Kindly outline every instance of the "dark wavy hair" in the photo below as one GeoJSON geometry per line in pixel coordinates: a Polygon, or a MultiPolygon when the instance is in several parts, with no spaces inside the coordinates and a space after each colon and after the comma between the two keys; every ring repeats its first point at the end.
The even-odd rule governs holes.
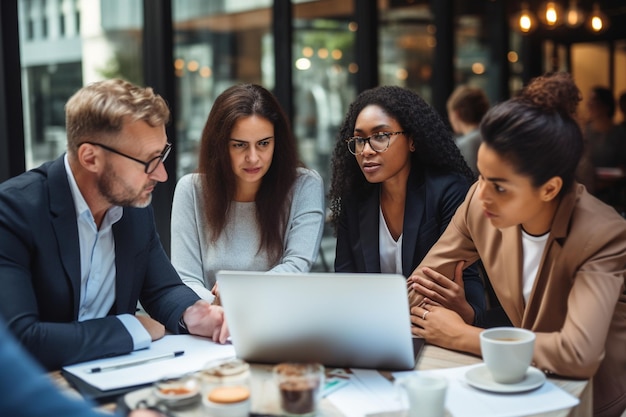
{"type": "Polygon", "coordinates": [[[413,139],[416,151],[411,153],[411,170],[419,168],[426,171],[449,172],[456,172],[466,177],[473,182],[475,177],[465,161],[453,139],[451,132],[435,109],[413,91],[399,86],[380,86],[362,92],[350,106],[338,134],[331,161],[332,177],[329,195],[331,219],[336,229],[342,209],[342,199],[353,195],[357,196],[367,192],[378,185],[369,183],[363,175],[355,157],[347,149],[345,139],[353,135],[357,117],[364,108],[370,105],[379,106],[389,116],[395,119],[400,125],[407,139],[413,139]]]}
{"type": "Polygon", "coordinates": [[[569,191],[575,181],[575,172],[583,152],[583,136],[575,117],[577,107],[581,99],[581,94],[569,73],[558,72],[549,74],[533,79],[522,91],[519,95],[495,106],[489,110],[483,119],[480,128],[483,143],[491,148],[499,155],[512,163],[517,173],[530,177],[533,187],[539,187],[552,177],[559,176],[563,181],[563,186],[560,192],[560,196],[569,191]]]}
{"type": "Polygon", "coordinates": [[[241,84],[230,87],[218,96],[212,107],[202,133],[199,157],[198,171],[201,175],[202,194],[205,218],[209,228],[207,237],[215,242],[224,229],[228,212],[236,190],[236,180],[231,164],[229,149],[229,142],[233,128],[240,119],[254,115],[264,118],[271,122],[274,128],[274,153],[271,165],[263,179],[256,197],[256,216],[261,232],[260,248],[267,248],[271,258],[275,263],[279,260],[283,250],[283,233],[288,215],[290,203],[290,192],[297,176],[297,169],[301,164],[298,158],[296,142],[287,118],[275,97],[264,87],[253,84],[241,84]]]}

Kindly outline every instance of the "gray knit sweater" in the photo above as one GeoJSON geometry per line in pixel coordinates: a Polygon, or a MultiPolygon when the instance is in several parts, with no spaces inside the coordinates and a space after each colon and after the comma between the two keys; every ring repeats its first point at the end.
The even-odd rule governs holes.
{"type": "Polygon", "coordinates": [[[309,169],[298,168],[298,177],[292,189],[293,196],[288,221],[283,240],[284,252],[278,264],[272,265],[265,250],[259,251],[260,235],[255,216],[255,202],[232,202],[225,229],[216,242],[210,244],[206,238],[206,223],[202,212],[199,174],[188,174],[181,178],[177,184],[173,200],[171,227],[171,260],[185,284],[191,288],[203,299],[212,302],[214,298],[210,291],[216,281],[215,273],[220,270],[239,270],[285,272],[308,272],[317,258],[324,226],[324,192],[323,181],[317,172],[309,169]]]}

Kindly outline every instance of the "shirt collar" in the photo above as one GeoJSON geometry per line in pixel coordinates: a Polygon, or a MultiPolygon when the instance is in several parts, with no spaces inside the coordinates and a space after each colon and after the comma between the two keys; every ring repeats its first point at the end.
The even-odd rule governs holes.
{"type": "MultiPolygon", "coordinates": [[[[67,152],[64,156],[64,164],[69,183],[72,196],[77,215],[77,218],[84,217],[92,220],[90,221],[95,221],[91,212],[77,184],[70,166],[67,152]]],[[[123,208],[119,206],[112,206],[107,212],[104,219],[108,218],[110,224],[117,222],[122,216],[123,212],[123,208]]]]}

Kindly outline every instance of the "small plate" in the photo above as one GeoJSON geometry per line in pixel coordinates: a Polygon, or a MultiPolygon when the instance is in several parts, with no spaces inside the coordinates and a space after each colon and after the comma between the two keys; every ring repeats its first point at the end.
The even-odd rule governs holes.
{"type": "Polygon", "coordinates": [[[523,380],[517,383],[511,384],[503,384],[494,381],[491,374],[485,364],[474,367],[466,372],[465,377],[468,384],[476,388],[487,391],[501,393],[516,393],[528,391],[536,389],[543,385],[546,380],[545,374],[538,369],[533,367],[529,368],[523,380]]]}
{"type": "Polygon", "coordinates": [[[180,377],[161,380],[155,383],[153,391],[155,397],[160,401],[171,407],[184,407],[199,401],[200,395],[199,383],[195,378],[189,377],[180,377]]]}

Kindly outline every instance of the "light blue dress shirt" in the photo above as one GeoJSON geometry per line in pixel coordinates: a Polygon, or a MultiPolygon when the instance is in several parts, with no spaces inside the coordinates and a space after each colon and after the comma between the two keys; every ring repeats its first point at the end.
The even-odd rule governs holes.
{"type": "MultiPolygon", "coordinates": [[[[115,243],[112,229],[113,225],[122,218],[123,208],[119,206],[114,206],[107,210],[99,230],[92,214],[78,187],[70,167],[67,154],[64,158],[65,167],[77,215],[77,221],[80,251],[81,281],[80,299],[78,320],[83,321],[107,316],[115,300],[115,281],[116,277],[115,256],[115,243]]],[[[120,320],[132,337],[135,350],[148,347],[152,341],[149,333],[133,315],[127,314],[115,316],[120,320]]]]}

